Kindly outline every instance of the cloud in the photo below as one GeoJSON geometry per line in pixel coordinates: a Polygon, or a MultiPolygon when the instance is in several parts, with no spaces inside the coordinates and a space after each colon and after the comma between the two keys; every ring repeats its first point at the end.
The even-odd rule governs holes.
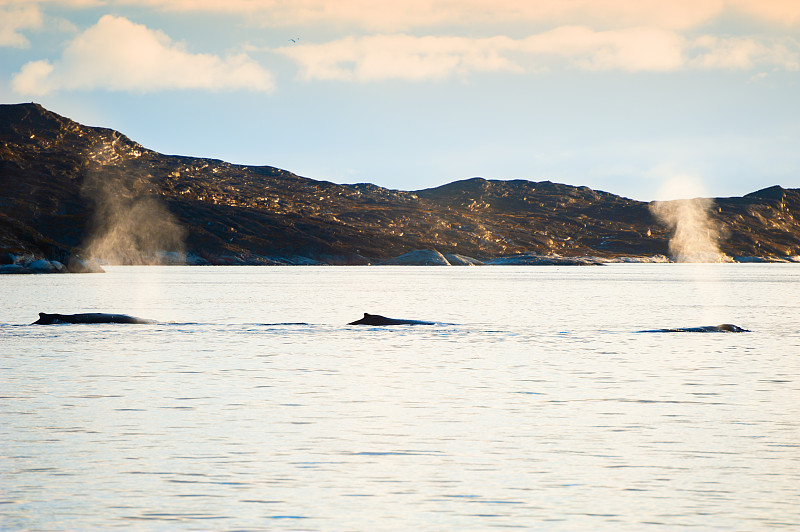
{"type": "Polygon", "coordinates": [[[589,26],[598,29],[617,29],[642,26],[679,30],[699,27],[727,14],[733,14],[783,26],[800,25],[800,3],[795,0],[678,0],[656,1],[628,0],[406,0],[395,2],[368,0],[173,0],[166,2],[159,0],[0,0],[0,5],[41,3],[75,8],[96,6],[148,8],[164,12],[211,12],[245,16],[266,26],[280,27],[295,26],[351,27],[378,33],[409,32],[415,29],[439,26],[472,28],[483,25],[539,25],[552,28],[567,25],[589,26]]]}
{"type": "Polygon", "coordinates": [[[791,71],[796,71],[800,69],[800,43],[792,39],[775,40],[777,39],[760,40],[752,37],[738,38],[722,38],[710,35],[706,35],[696,39],[693,44],[694,57],[691,61],[692,66],[703,69],[715,69],[748,70],[760,65],[766,65],[785,69],[791,71]]]}
{"type": "MultiPolygon", "coordinates": [[[[407,0],[400,2],[378,2],[371,0],[171,0],[39,0],[43,4],[58,4],[74,8],[97,3],[116,8],[135,6],[157,10],[247,13],[250,20],[264,20],[273,25],[325,25],[325,35],[353,26],[343,32],[346,36],[325,42],[314,42],[314,31],[295,28],[303,38],[294,45],[267,50],[294,60],[302,79],[371,82],[387,80],[437,80],[488,72],[533,73],[567,68],[591,71],[665,72],[686,69],[716,69],[745,70],[768,66],[797,71],[800,67],[800,44],[791,32],[741,36],[723,35],[700,35],[698,28],[711,27],[724,13],[747,13],[749,17],[789,24],[800,18],[800,2],[773,0],[671,0],[667,2],[643,2],[636,0],[407,0]],[[504,29],[496,30],[507,34],[485,34],[493,28],[516,28],[517,38],[504,29]],[[458,26],[470,27],[470,36],[459,36],[458,26]],[[395,29],[416,28],[416,35],[395,29]],[[442,35],[438,26],[449,28],[448,35],[442,35]],[[526,36],[522,28],[538,30],[526,36]],[[419,34],[428,26],[430,35],[419,34]]],[[[165,33],[108,14],[69,43],[60,59],[28,62],[13,76],[12,87],[17,93],[39,95],[58,90],[107,90],[148,92],[175,89],[242,90],[269,91],[273,86],[272,75],[244,53],[226,56],[190,53],[182,43],[173,43],[165,33]]],[[[37,0],[28,5],[16,0],[0,0],[29,18],[0,19],[0,36],[17,46],[27,42],[18,29],[38,23],[37,0]]]]}
{"type": "MultiPolygon", "coordinates": [[[[114,1],[104,0],[0,0],[0,5],[54,5],[69,8],[87,8],[107,5],[114,1]]],[[[127,2],[131,4],[135,2],[127,2]]]]}
{"type": "Polygon", "coordinates": [[[115,91],[129,91],[148,92],[176,89],[241,90],[267,91],[273,88],[272,75],[243,53],[222,58],[216,55],[188,53],[182,44],[172,42],[166,34],[132,22],[124,18],[106,15],[95,25],[79,35],[67,45],[60,60],[54,63],[44,60],[27,63],[12,79],[12,88],[16,93],[40,95],[59,90],[82,90],[103,89],[115,91]]]}
{"type": "MultiPolygon", "coordinates": [[[[313,25],[335,25],[356,26],[368,31],[385,32],[409,31],[414,28],[442,25],[472,26],[476,24],[539,23],[555,26],[569,24],[600,26],[611,28],[630,26],[655,26],[675,29],[695,26],[707,21],[720,13],[725,5],[724,0],[673,0],[657,2],[645,2],[638,0],[406,0],[399,2],[383,2],[372,0],[229,0],[222,2],[215,0],[110,0],[112,4],[147,6],[163,10],[178,11],[208,11],[247,14],[270,26],[313,25]]],[[[758,0],[765,3],[776,0],[758,0]]]]}
{"type": "Polygon", "coordinates": [[[19,32],[22,30],[39,28],[42,23],[42,18],[37,5],[24,5],[17,7],[9,7],[5,8],[0,5],[0,47],[13,47],[24,48],[29,46],[29,42],[27,38],[19,32]]]}
{"type": "Polygon", "coordinates": [[[412,81],[435,80],[481,72],[539,72],[567,68],[591,71],[619,70],[632,72],[701,69],[745,70],[766,66],[793,71],[800,69],[800,43],[792,39],[724,38],[708,35],[690,40],[677,32],[656,28],[639,27],[619,30],[595,31],[587,27],[564,26],[520,39],[502,36],[479,38],[428,36],[420,37],[403,34],[381,34],[359,37],[352,36],[324,43],[297,44],[271,50],[294,60],[300,69],[300,77],[305,80],[332,80],[370,82],[397,79],[412,81]]]}
{"type": "Polygon", "coordinates": [[[727,0],[727,4],[733,9],[762,20],[786,26],[791,26],[800,23],[800,3],[795,0],[727,0]]]}
{"type": "Polygon", "coordinates": [[[381,81],[391,79],[419,80],[444,78],[476,72],[504,71],[513,72],[537,71],[554,68],[565,61],[574,68],[589,70],[661,71],[679,68],[683,65],[684,40],[675,33],[658,29],[638,28],[629,30],[597,32],[585,27],[564,27],[517,40],[502,36],[478,39],[433,36],[417,37],[402,34],[350,37],[321,44],[306,44],[284,47],[274,50],[298,62],[303,80],[381,81]]]}
{"type": "Polygon", "coordinates": [[[305,44],[286,47],[275,50],[296,61],[302,69],[302,77],[307,80],[380,81],[390,79],[401,79],[417,81],[425,79],[439,79],[475,71],[521,71],[520,67],[500,54],[515,46],[514,41],[505,37],[482,39],[471,39],[459,37],[417,37],[401,34],[368,36],[359,38],[350,37],[322,44],[305,44]]]}
{"type": "MultiPolygon", "coordinates": [[[[785,26],[800,23],[800,3],[795,0],[675,0],[663,1],[617,0],[406,0],[400,2],[382,2],[370,0],[187,0],[104,0],[108,4],[119,6],[143,6],[166,11],[189,12],[219,12],[248,15],[269,26],[313,25],[333,25],[356,26],[371,32],[398,32],[439,25],[472,27],[476,24],[545,24],[555,27],[563,25],[583,25],[606,29],[643,26],[680,30],[699,26],[727,13],[733,13],[785,26]]],[[[50,0],[54,3],[95,3],[101,0],[50,0]]]]}
{"type": "Polygon", "coordinates": [[[631,29],[608,31],[594,31],[585,27],[566,26],[528,37],[520,42],[520,49],[525,52],[542,60],[552,57],[564,58],[575,67],[590,70],[662,71],[678,69],[683,63],[682,53],[684,48],[683,37],[673,32],[655,28],[640,27],[631,29]]]}

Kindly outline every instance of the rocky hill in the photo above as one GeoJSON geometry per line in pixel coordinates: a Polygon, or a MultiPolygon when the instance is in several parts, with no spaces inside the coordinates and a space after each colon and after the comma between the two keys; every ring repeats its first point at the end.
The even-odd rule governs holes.
{"type": "MultiPolygon", "coordinates": [[[[0,256],[6,263],[16,257],[45,258],[68,264],[79,254],[122,263],[171,262],[187,257],[190,263],[235,264],[362,264],[379,262],[415,250],[430,250],[487,261],[502,256],[532,254],[610,258],[676,254],[669,242],[681,229],[649,204],[594,190],[542,181],[491,181],[475,178],[420,191],[392,190],[369,184],[342,185],[305,178],[274,167],[236,165],[218,160],[164,155],[148,149],[113,130],[82,125],[34,104],[0,105],[0,256]]],[[[707,214],[707,226],[700,227],[723,254],[732,257],[794,257],[800,255],[800,190],[775,187],[736,198],[718,198],[698,206],[707,214]]]]}

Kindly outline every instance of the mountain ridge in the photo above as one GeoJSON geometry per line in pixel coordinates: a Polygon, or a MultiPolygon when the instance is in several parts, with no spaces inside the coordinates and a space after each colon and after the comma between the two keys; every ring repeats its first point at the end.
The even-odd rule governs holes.
{"type": "MultiPolygon", "coordinates": [[[[88,255],[101,248],[112,255],[111,262],[150,263],[157,257],[187,254],[194,263],[229,264],[363,264],[380,262],[413,250],[426,249],[488,260],[502,256],[530,254],[597,257],[609,259],[671,254],[669,243],[676,231],[653,214],[654,202],[643,202],[584,187],[542,181],[465,179],[418,191],[393,190],[368,183],[340,184],[306,178],[276,167],[239,165],[215,159],[160,154],[111,129],[83,125],[34,104],[0,105],[0,253],[68,261],[72,255],[88,255]],[[163,232],[161,242],[150,237],[163,232]]],[[[731,257],[794,257],[800,255],[800,191],[775,185],[737,198],[714,198],[707,217],[717,229],[712,237],[722,253],[731,257]]]]}

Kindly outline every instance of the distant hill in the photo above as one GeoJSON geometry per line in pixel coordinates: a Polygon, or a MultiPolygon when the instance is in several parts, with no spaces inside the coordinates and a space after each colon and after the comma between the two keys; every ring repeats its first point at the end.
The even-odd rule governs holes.
{"type": "MultiPolygon", "coordinates": [[[[487,260],[500,256],[529,253],[603,257],[669,255],[669,241],[674,231],[654,216],[650,204],[583,187],[520,180],[502,181],[474,178],[420,191],[391,190],[370,184],[341,185],[302,177],[274,167],[236,165],[218,160],[166,155],[155,152],[110,129],[84,126],[34,104],[0,105],[0,252],[66,261],[73,253],[94,254],[127,264],[176,259],[187,254],[190,262],[220,264],[361,264],[378,262],[414,250],[429,250],[487,260]]],[[[722,252],[732,257],[792,257],[800,255],[800,191],[776,186],[737,198],[715,198],[709,209],[710,222],[718,229],[711,236],[722,252]]]]}

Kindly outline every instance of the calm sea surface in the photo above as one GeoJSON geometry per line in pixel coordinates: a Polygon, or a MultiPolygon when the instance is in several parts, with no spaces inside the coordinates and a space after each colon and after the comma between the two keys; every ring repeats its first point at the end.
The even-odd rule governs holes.
{"type": "Polygon", "coordinates": [[[701,530],[760,530],[800,526],[800,265],[717,265],[633,264],[593,267],[112,267],[103,275],[2,276],[0,286],[0,530],[67,530],[125,528],[141,530],[478,530],[505,528],[552,530],[673,530],[691,526],[701,530]],[[29,325],[40,312],[121,312],[159,321],[152,325],[29,325]],[[435,321],[437,325],[376,328],[345,326],[366,312],[435,321]],[[742,334],[651,333],[640,330],[717,324],[725,321],[753,330],[742,334]]]}

